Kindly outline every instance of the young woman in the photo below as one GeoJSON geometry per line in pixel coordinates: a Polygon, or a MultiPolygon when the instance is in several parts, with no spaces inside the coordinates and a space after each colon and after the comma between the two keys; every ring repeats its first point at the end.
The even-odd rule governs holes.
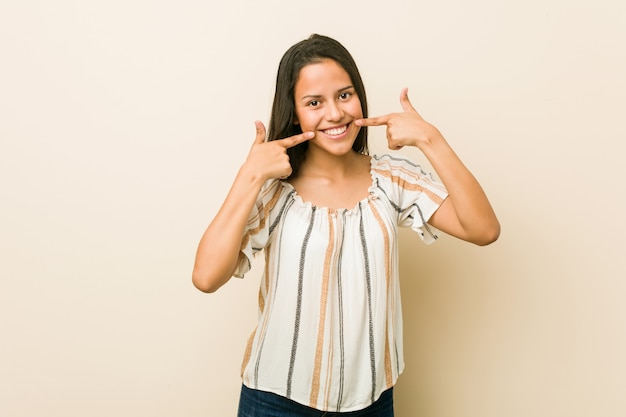
{"type": "Polygon", "coordinates": [[[410,102],[405,88],[399,97],[402,111],[368,119],[364,86],[352,56],[339,42],[325,36],[315,35],[290,47],[280,62],[268,134],[261,122],[256,121],[256,138],[222,206],[200,240],[193,273],[193,284],[203,292],[214,292],[233,276],[242,277],[250,268],[252,256],[263,250],[266,263],[259,293],[259,320],[245,351],[242,372],[243,383],[238,416],[322,416],[326,412],[359,416],[393,416],[392,388],[403,369],[402,324],[398,270],[397,227],[412,227],[427,244],[437,239],[437,230],[482,246],[497,240],[500,225],[482,188],[435,127],[422,119],[410,102]],[[417,146],[431,163],[441,182],[421,170],[417,164],[390,155],[368,156],[367,126],[386,126],[389,149],[397,150],[405,146],[417,146]]]}

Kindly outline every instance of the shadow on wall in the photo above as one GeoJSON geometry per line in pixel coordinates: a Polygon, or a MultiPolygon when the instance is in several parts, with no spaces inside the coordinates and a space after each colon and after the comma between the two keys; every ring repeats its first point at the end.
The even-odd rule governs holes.
{"type": "MultiPolygon", "coordinates": [[[[506,320],[494,322],[493,318],[488,316],[498,309],[503,299],[516,298],[515,291],[500,280],[499,285],[493,286],[499,265],[509,264],[501,259],[494,263],[494,258],[502,256],[498,243],[487,247],[479,247],[442,234],[434,245],[424,245],[411,229],[402,229],[399,234],[400,252],[400,266],[404,327],[404,343],[405,371],[401,376],[395,391],[395,405],[398,415],[411,416],[426,416],[447,415],[466,401],[475,401],[465,396],[475,395],[486,397],[484,393],[474,391],[478,380],[487,377],[482,374],[494,357],[484,347],[493,343],[492,338],[498,338],[499,328],[507,325],[506,320]],[[449,403],[451,398],[460,403],[452,407],[449,403]]],[[[519,310],[509,299],[509,308],[519,310]]]]}

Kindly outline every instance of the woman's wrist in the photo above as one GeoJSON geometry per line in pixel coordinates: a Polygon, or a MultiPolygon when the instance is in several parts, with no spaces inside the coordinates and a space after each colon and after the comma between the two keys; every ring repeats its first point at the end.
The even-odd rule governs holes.
{"type": "Polygon", "coordinates": [[[257,168],[252,166],[246,161],[241,166],[237,175],[237,178],[243,180],[245,184],[249,184],[260,190],[261,186],[270,178],[265,178],[262,174],[257,168]]]}

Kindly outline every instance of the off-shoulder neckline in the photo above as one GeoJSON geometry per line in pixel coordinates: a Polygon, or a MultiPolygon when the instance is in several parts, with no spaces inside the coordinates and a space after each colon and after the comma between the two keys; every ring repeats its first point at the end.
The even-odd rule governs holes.
{"type": "Polygon", "coordinates": [[[367,190],[367,195],[361,199],[351,208],[338,208],[336,209],[317,205],[303,199],[297,192],[297,191],[293,185],[286,181],[280,181],[285,190],[289,192],[295,204],[296,204],[300,207],[311,209],[315,208],[316,211],[324,213],[326,212],[335,213],[342,213],[349,214],[358,213],[361,206],[368,204],[374,194],[377,187],[377,181],[375,175],[375,166],[380,159],[375,155],[370,155],[370,167],[369,169],[371,182],[367,190]]]}

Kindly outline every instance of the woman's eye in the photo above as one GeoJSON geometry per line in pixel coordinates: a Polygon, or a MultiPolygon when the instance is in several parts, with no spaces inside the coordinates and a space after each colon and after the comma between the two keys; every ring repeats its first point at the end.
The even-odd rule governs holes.
{"type": "Polygon", "coordinates": [[[319,105],[319,101],[315,100],[313,100],[308,103],[308,106],[315,107],[319,105]]]}
{"type": "Polygon", "coordinates": [[[341,100],[345,100],[349,98],[352,94],[348,92],[343,92],[345,93],[341,93],[339,97],[341,100]]]}

